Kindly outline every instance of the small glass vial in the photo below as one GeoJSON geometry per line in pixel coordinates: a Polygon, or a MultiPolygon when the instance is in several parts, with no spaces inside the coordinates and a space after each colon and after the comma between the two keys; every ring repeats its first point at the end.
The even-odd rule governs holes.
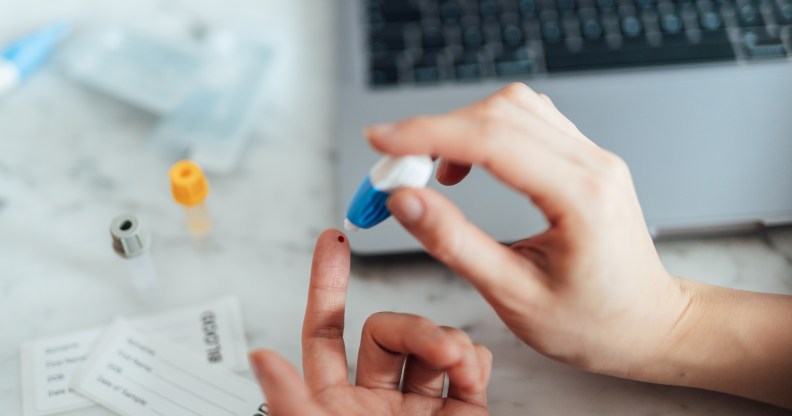
{"type": "Polygon", "coordinates": [[[130,214],[123,214],[114,218],[110,227],[110,232],[112,239],[112,246],[117,255],[123,258],[133,285],[141,295],[148,296],[152,294],[158,283],[158,277],[149,252],[151,238],[148,231],[137,216],[130,214]]]}
{"type": "Polygon", "coordinates": [[[172,194],[175,201],[183,207],[188,231],[193,237],[201,238],[209,235],[213,226],[206,207],[205,200],[208,194],[208,182],[201,169],[196,163],[188,160],[182,160],[173,165],[170,171],[172,194]]]}

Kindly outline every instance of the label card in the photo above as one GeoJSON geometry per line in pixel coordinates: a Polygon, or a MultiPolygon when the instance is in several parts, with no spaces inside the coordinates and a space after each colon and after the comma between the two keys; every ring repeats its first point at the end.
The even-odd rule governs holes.
{"type": "Polygon", "coordinates": [[[268,411],[260,388],[256,383],[221,367],[207,364],[203,358],[164,338],[138,330],[125,321],[118,320],[106,330],[89,356],[74,375],[70,387],[107,408],[125,416],[213,416],[218,415],[231,416],[268,415],[268,411]]]}
{"type": "MultiPolygon", "coordinates": [[[[29,416],[42,416],[92,406],[93,402],[71,391],[68,386],[74,372],[87,357],[102,333],[103,328],[93,328],[69,334],[29,341],[21,345],[22,381],[24,415],[29,416]]],[[[193,352],[201,354],[206,362],[237,371],[245,371],[248,367],[246,343],[239,304],[236,298],[228,297],[185,308],[145,316],[132,321],[137,327],[161,335],[193,352]]]]}

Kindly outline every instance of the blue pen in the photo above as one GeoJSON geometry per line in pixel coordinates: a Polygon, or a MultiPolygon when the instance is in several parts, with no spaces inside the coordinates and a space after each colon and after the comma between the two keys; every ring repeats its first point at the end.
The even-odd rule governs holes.
{"type": "Polygon", "coordinates": [[[0,97],[11,91],[39,67],[51,53],[53,49],[69,30],[68,22],[60,21],[13,42],[0,52],[0,97]]]}

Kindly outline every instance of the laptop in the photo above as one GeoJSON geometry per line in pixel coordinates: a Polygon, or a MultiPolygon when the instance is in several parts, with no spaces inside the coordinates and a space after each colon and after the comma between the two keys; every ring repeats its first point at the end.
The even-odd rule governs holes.
{"type": "MultiPolygon", "coordinates": [[[[357,187],[378,158],[361,135],[365,126],[423,114],[439,114],[486,97],[511,81],[521,81],[550,96],[559,108],[593,141],[625,158],[630,167],[647,222],[654,236],[771,226],[792,223],[792,0],[339,0],[338,162],[335,213],[341,220],[357,187]]],[[[452,199],[473,222],[500,241],[509,243],[543,231],[547,225],[541,213],[523,196],[498,183],[483,170],[475,168],[469,177],[456,187],[431,184],[452,199]]],[[[351,241],[354,255],[365,257],[421,252],[421,245],[391,218],[373,229],[361,231],[351,241]]]]}

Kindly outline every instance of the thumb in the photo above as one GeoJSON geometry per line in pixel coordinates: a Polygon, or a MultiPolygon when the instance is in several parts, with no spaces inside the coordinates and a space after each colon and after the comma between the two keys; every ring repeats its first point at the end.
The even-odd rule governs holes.
{"type": "Polygon", "coordinates": [[[293,415],[302,416],[310,416],[324,414],[313,401],[307,387],[295,368],[283,358],[273,351],[265,350],[258,350],[250,353],[250,361],[256,376],[264,392],[271,416],[293,415]]]}
{"type": "Polygon", "coordinates": [[[510,248],[501,244],[466,219],[460,210],[448,199],[432,189],[403,189],[394,193],[388,202],[388,208],[395,218],[414,236],[419,240],[429,253],[467,280],[492,304],[497,305],[510,298],[516,289],[537,291],[541,289],[538,279],[526,278],[526,274],[537,276],[534,265],[510,248]]]}

